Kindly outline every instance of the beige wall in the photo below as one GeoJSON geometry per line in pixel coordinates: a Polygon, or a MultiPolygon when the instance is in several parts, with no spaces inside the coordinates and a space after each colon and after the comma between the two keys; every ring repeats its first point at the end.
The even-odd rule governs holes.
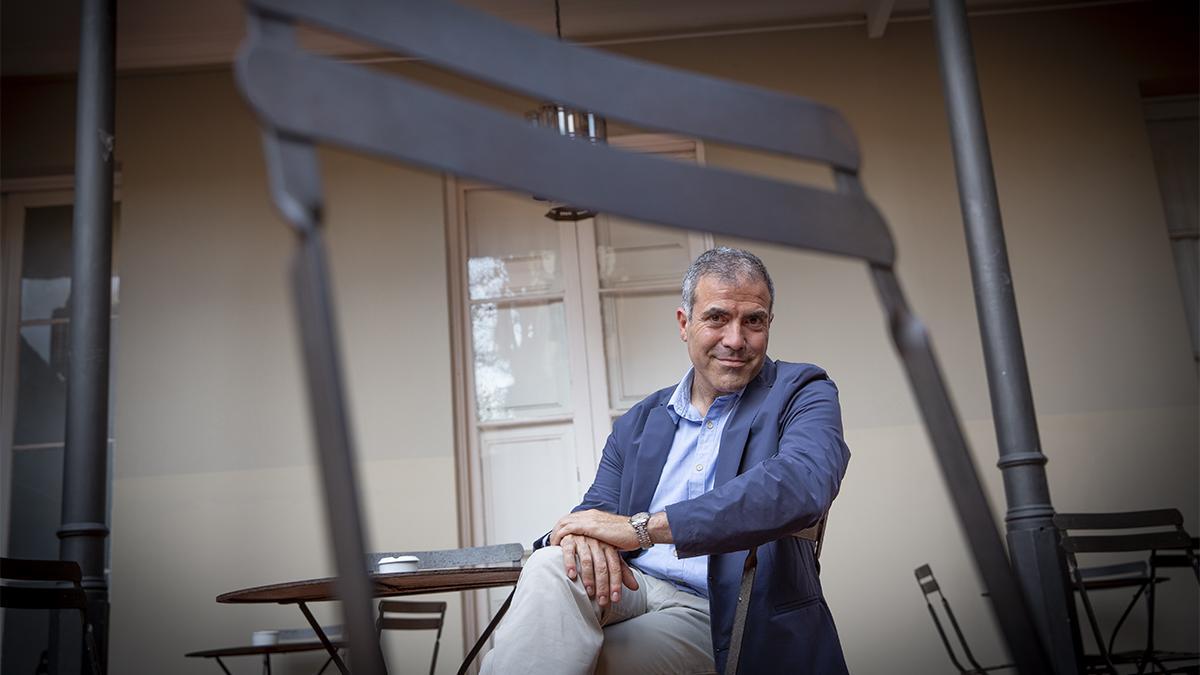
{"type": "MultiPolygon", "coordinates": [[[[113,517],[112,672],[205,672],[213,666],[181,658],[186,651],[241,642],[258,627],[302,625],[292,608],[217,606],[212,596],[235,587],[331,572],[285,277],[291,237],[269,205],[257,131],[227,72],[122,77],[118,86],[118,156],[122,165],[121,332],[117,389],[117,451],[113,517]]],[[[979,18],[972,23],[1019,307],[1055,504],[1062,511],[1178,506],[1199,532],[1196,381],[1139,104],[1139,80],[1194,75],[1195,34],[1183,22],[1154,15],[1170,5],[1143,3],[1088,10],[979,18]]],[[[780,289],[772,354],[826,365],[840,386],[853,461],[827,535],[823,580],[854,672],[949,672],[910,574],[921,562],[933,565],[981,655],[999,661],[999,642],[864,270],[847,261],[748,243],[766,259],[780,289]]],[[[446,548],[457,544],[441,177],[324,151],[334,271],[372,546],[382,549],[446,548]]],[[[1003,498],[930,24],[893,23],[882,40],[867,40],[861,27],[628,46],[624,53],[810,96],[844,110],[862,141],[867,189],[889,219],[897,240],[901,278],[917,312],[929,325],[999,518],[1003,498]]],[[[4,177],[52,172],[71,163],[70,83],[6,83],[3,99],[4,177]]],[[[1194,641],[1196,590],[1182,579],[1169,585],[1163,641],[1194,641]]],[[[803,166],[709,145],[709,162],[796,179],[812,175],[803,166]]],[[[461,653],[457,600],[440,659],[448,672],[461,653]]],[[[456,80],[449,86],[517,111],[526,104],[456,80]]],[[[417,670],[426,651],[391,654],[417,670]]],[[[403,67],[421,79],[446,82],[429,68],[403,67]]]]}

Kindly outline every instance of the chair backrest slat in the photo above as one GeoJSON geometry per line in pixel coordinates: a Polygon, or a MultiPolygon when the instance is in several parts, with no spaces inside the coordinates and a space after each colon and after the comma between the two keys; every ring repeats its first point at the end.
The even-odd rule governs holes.
{"type": "Polygon", "coordinates": [[[0,591],[0,607],[16,609],[86,609],[86,597],[83,591],[77,587],[54,588],[37,588],[14,586],[4,586],[0,591]]]}
{"type": "Polygon", "coordinates": [[[370,148],[370,153],[638,220],[784,244],[891,265],[895,258],[894,243],[876,206],[865,198],[719,168],[695,166],[621,150],[605,144],[581,143],[530,125],[510,115],[424,87],[408,79],[269,45],[260,45],[244,50],[237,65],[238,80],[258,114],[277,128],[296,136],[349,149],[370,148]],[[514,152],[535,160],[513,164],[514,152]],[[780,226],[780,214],[788,214],[788,227],[780,226]],[[424,132],[432,128],[448,130],[437,135],[424,132]],[[396,109],[405,111],[402,119],[395,116],[396,109]]]}
{"type": "Polygon", "coordinates": [[[1098,579],[1103,577],[1129,575],[1130,574],[1144,576],[1147,574],[1147,565],[1145,560],[1130,561],[1131,562],[1100,566],[1082,568],[1078,569],[1079,575],[1082,579],[1098,579]]]}
{"type": "Polygon", "coordinates": [[[1071,553],[1127,552],[1156,550],[1185,549],[1191,547],[1191,539],[1184,532],[1176,531],[1113,535],[1078,536],[1072,535],[1062,536],[1062,548],[1071,553]]]}
{"type": "Polygon", "coordinates": [[[1102,530],[1181,526],[1183,522],[1182,515],[1177,509],[1159,509],[1130,512],[1100,513],[1059,513],[1054,516],[1054,524],[1060,529],[1071,530],[1075,529],[1102,530]]]}
{"type": "Polygon", "coordinates": [[[77,584],[81,582],[81,572],[78,564],[73,561],[0,558],[0,579],[9,580],[34,581],[69,581],[77,584]]]}
{"type": "Polygon", "coordinates": [[[680,70],[578,46],[505,23],[480,11],[450,2],[414,2],[407,0],[373,3],[331,3],[320,0],[250,0],[252,9],[272,15],[298,18],[307,23],[407,54],[417,55],[456,72],[534,97],[577,107],[645,127],[659,129],[820,161],[851,170],[859,169],[859,150],[846,119],[833,108],[801,97],[680,70]]]}
{"type": "Polygon", "coordinates": [[[443,622],[441,618],[383,618],[380,623],[381,628],[387,630],[436,630],[440,628],[443,622]]]}
{"type": "Polygon", "coordinates": [[[388,613],[431,614],[443,613],[447,607],[447,603],[434,601],[408,601],[384,600],[380,602],[380,611],[388,613]]]}

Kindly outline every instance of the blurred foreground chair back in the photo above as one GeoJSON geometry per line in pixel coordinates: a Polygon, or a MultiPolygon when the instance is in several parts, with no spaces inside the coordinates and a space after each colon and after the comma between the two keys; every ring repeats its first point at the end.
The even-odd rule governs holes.
{"type": "Polygon", "coordinates": [[[596,212],[853,258],[863,263],[875,286],[888,327],[911,384],[975,562],[994,599],[993,607],[1011,653],[1026,673],[1050,670],[1012,569],[925,328],[910,309],[895,272],[895,250],[889,229],[861,186],[858,144],[845,118],[834,109],[811,100],[585,48],[506,23],[480,11],[440,0],[248,0],[249,26],[236,66],[237,83],[262,122],[271,193],[282,216],[295,228],[298,246],[292,269],[314,429],[321,462],[354,671],[360,675],[383,672],[382,655],[370,643],[370,584],[360,564],[365,548],[322,226],[323,203],[315,144],[326,144],[477,180],[596,212]],[[417,57],[435,67],[528,97],[584,110],[636,127],[679,134],[819,163],[833,172],[834,191],[718,168],[695,166],[568,138],[554,131],[530,126],[525,120],[395,74],[308,53],[295,40],[296,23],[356,40],[385,51],[417,57]]]}

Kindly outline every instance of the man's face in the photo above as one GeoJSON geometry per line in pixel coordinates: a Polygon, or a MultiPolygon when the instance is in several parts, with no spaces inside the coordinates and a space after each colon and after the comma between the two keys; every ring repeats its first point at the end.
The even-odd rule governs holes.
{"type": "Polygon", "coordinates": [[[741,279],[735,282],[725,281],[715,276],[701,276],[696,285],[691,319],[680,307],[677,314],[681,337],[687,343],[689,355],[694,367],[693,392],[707,399],[740,390],[758,374],[762,367],[767,347],[769,328],[772,320],[770,295],[766,284],[760,280],[741,279]]]}

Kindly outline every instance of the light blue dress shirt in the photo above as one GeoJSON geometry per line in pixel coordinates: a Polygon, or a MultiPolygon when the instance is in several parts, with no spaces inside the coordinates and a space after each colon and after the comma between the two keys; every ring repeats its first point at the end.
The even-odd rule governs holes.
{"type": "MultiPolygon", "coordinates": [[[[676,425],[676,432],[648,511],[652,514],[663,510],[670,505],[697,497],[713,489],[716,463],[723,429],[740,401],[744,390],[718,397],[704,416],[689,401],[694,370],[689,370],[675,389],[667,406],[667,411],[676,425]]],[[[672,544],[656,544],[630,562],[645,574],[669,581],[684,590],[707,598],[708,555],[679,559],[672,544]]]]}

